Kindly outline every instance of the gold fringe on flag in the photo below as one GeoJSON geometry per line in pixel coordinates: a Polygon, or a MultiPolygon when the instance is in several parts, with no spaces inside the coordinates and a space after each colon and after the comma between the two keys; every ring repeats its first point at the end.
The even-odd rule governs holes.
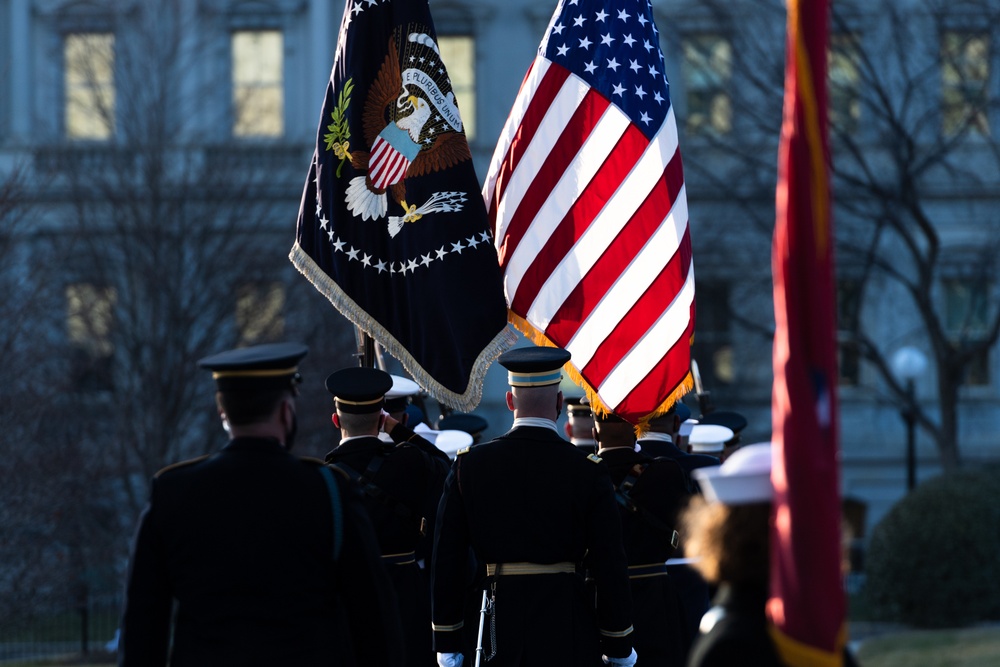
{"type": "MultiPolygon", "coordinates": [[[[642,437],[649,429],[649,422],[659,416],[668,412],[674,404],[694,388],[693,375],[689,372],[684,379],[669,395],[661,404],[634,424],[637,438],[642,437]]],[[[571,360],[563,367],[571,380],[583,389],[593,412],[599,415],[613,414],[615,412],[603,402],[596,391],[582,376],[571,360]]],[[[539,346],[558,347],[557,345],[526,320],[508,309],[508,321],[519,331],[534,344],[539,346]]]]}
{"type": "Polygon", "coordinates": [[[322,293],[341,314],[380,344],[388,353],[399,361],[416,383],[428,391],[436,400],[459,411],[472,412],[481,402],[483,385],[487,371],[497,357],[516,343],[517,335],[505,326],[479,354],[472,368],[468,385],[463,393],[457,393],[445,387],[427,373],[400,342],[343,291],[296,242],[290,251],[289,258],[294,266],[322,293]]]}

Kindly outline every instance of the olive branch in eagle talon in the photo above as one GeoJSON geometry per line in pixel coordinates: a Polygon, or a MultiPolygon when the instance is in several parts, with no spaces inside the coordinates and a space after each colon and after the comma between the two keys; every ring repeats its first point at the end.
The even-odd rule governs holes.
{"type": "Polygon", "coordinates": [[[324,135],[327,150],[333,150],[340,162],[337,169],[336,176],[340,178],[343,165],[350,159],[350,147],[349,142],[350,130],[346,113],[353,87],[353,78],[348,78],[344,83],[343,87],[339,93],[337,105],[331,113],[331,123],[327,128],[330,132],[324,135]]]}

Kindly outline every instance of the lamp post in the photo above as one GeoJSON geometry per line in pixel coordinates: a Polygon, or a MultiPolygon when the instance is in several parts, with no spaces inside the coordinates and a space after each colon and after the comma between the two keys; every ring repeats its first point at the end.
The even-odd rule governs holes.
{"type": "Polygon", "coordinates": [[[917,416],[915,402],[915,380],[925,372],[928,362],[925,354],[915,347],[905,346],[896,351],[891,360],[891,365],[896,376],[906,384],[906,402],[900,412],[907,429],[906,457],[907,467],[907,492],[912,491],[916,482],[915,426],[917,416]]]}

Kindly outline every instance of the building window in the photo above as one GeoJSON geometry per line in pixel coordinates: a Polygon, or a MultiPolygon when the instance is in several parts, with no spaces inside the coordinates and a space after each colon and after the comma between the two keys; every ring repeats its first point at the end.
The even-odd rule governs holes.
{"type": "Polygon", "coordinates": [[[280,137],[284,131],[283,33],[276,30],[247,30],[232,32],[233,134],[238,137],[280,137]]]}
{"type": "Polygon", "coordinates": [[[687,35],[682,41],[682,76],[685,86],[687,105],[686,130],[692,134],[726,134],[732,129],[732,111],[729,88],[732,71],[732,50],[729,40],[718,34],[687,35]]]}
{"type": "Polygon", "coordinates": [[[111,388],[111,364],[114,348],[112,337],[117,292],[114,288],[86,283],[69,284],[65,290],[67,335],[72,351],[72,374],[75,387],[86,390],[106,390],[111,388]]]}
{"type": "Polygon", "coordinates": [[[852,279],[842,279],[837,281],[836,291],[837,305],[837,329],[839,382],[843,385],[855,386],[859,384],[860,376],[860,351],[858,343],[858,332],[860,325],[860,312],[862,304],[862,286],[860,281],[852,279]]]}
{"type": "Polygon", "coordinates": [[[942,114],[943,130],[946,134],[951,135],[967,131],[984,136],[989,135],[988,107],[988,88],[990,77],[990,38],[988,33],[969,31],[945,31],[942,35],[941,53],[942,73],[942,114]]]}
{"type": "MultiPolygon", "coordinates": [[[[945,279],[942,284],[944,296],[944,321],[946,330],[954,343],[958,345],[977,344],[987,336],[989,325],[989,294],[988,285],[985,281],[965,278],[945,279]]],[[[988,385],[990,381],[988,350],[984,350],[981,355],[971,361],[966,368],[963,385],[988,385]]]]}
{"type": "Polygon", "coordinates": [[[735,380],[735,365],[729,325],[731,318],[729,307],[730,295],[730,285],[726,282],[706,282],[698,281],[696,289],[696,330],[692,347],[692,357],[698,364],[704,389],[710,391],[731,385],[735,380]]]}
{"type": "Polygon", "coordinates": [[[114,34],[108,33],[72,33],[66,35],[63,44],[64,68],[65,131],[68,138],[73,139],[106,140],[113,135],[115,128],[114,34]]]}
{"type": "Polygon", "coordinates": [[[860,53],[857,35],[845,33],[831,35],[828,57],[829,96],[829,115],[831,127],[842,134],[851,134],[857,129],[861,111],[860,92],[860,53]]]}
{"type": "Polygon", "coordinates": [[[445,35],[438,38],[441,59],[447,70],[450,81],[458,106],[467,140],[471,142],[476,138],[476,90],[475,67],[475,44],[473,38],[467,35],[445,35]]]}
{"type": "Polygon", "coordinates": [[[235,317],[241,346],[276,341],[284,337],[284,323],[283,310],[285,302],[285,287],[280,283],[255,283],[242,286],[237,296],[235,317]]]}

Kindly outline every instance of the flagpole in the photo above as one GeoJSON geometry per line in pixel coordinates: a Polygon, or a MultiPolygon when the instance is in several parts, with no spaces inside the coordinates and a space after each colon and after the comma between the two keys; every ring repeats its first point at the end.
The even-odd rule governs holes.
{"type": "Polygon", "coordinates": [[[355,326],[355,333],[357,348],[356,356],[359,361],[359,366],[369,368],[374,368],[376,359],[375,352],[375,343],[373,338],[359,327],[355,326]]]}

